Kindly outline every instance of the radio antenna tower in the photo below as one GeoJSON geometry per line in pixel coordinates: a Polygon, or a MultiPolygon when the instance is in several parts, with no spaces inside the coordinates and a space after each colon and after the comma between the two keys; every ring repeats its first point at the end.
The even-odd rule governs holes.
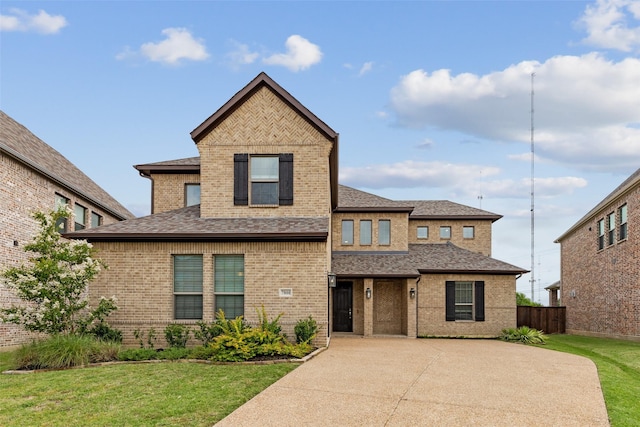
{"type": "Polygon", "coordinates": [[[530,278],[531,286],[531,300],[535,301],[534,295],[535,281],[535,261],[534,257],[535,243],[535,221],[534,198],[534,130],[534,81],[535,73],[531,72],[531,108],[530,112],[531,116],[530,134],[531,144],[531,194],[530,192],[531,200],[530,214],[531,218],[531,274],[530,278]]]}

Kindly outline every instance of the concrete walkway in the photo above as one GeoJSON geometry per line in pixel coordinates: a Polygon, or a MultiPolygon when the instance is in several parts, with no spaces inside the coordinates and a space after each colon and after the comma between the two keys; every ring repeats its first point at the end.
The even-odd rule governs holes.
{"type": "Polygon", "coordinates": [[[462,340],[334,337],[328,349],[282,378],[217,424],[223,426],[438,426],[609,426],[608,418],[595,365],[588,359],[560,352],[491,340],[462,340]]]}

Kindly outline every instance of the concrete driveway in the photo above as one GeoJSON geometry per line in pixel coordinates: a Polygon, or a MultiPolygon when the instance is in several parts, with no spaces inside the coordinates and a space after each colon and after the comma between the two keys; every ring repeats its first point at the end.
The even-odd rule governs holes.
{"type": "Polygon", "coordinates": [[[491,340],[466,340],[334,337],[328,349],[282,378],[217,424],[219,426],[457,426],[608,426],[609,422],[595,365],[589,359],[549,350],[491,340]]]}

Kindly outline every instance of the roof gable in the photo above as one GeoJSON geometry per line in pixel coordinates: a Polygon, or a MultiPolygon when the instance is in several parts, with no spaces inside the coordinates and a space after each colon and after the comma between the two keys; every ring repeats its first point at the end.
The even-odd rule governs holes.
{"type": "Polygon", "coordinates": [[[25,127],[14,120],[5,113],[0,110],[0,150],[5,152],[10,156],[47,177],[61,186],[93,203],[119,219],[131,219],[135,216],[60,153],[33,134],[25,127]]]}

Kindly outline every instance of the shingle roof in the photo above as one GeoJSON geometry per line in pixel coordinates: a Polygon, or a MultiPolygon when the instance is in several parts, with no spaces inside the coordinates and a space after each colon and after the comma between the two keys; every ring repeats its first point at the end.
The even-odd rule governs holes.
{"type": "Polygon", "coordinates": [[[640,168],[639,168],[625,180],[608,195],[599,203],[578,221],[563,234],[554,241],[558,243],[589,220],[602,209],[611,202],[625,193],[639,186],[640,186],[640,168]]]}
{"type": "Polygon", "coordinates": [[[135,165],[134,168],[146,174],[162,172],[168,173],[181,172],[188,172],[199,173],[200,169],[200,157],[191,157],[189,158],[185,158],[145,164],[135,165]]]}
{"type": "Polygon", "coordinates": [[[414,211],[410,214],[411,219],[431,219],[452,218],[454,217],[464,219],[491,219],[493,222],[503,217],[502,216],[491,212],[460,204],[446,200],[422,200],[418,201],[404,201],[406,204],[414,207],[414,211]]]}
{"type": "Polygon", "coordinates": [[[387,211],[410,212],[413,208],[406,203],[395,201],[343,185],[338,185],[339,194],[338,201],[338,206],[335,212],[351,212],[374,211],[387,211]]]}
{"type": "Polygon", "coordinates": [[[61,154],[32,133],[25,127],[0,110],[0,149],[27,166],[46,176],[68,190],[90,201],[111,214],[120,219],[134,218],[135,216],[61,154]]]}
{"type": "Polygon", "coordinates": [[[329,222],[328,217],[277,217],[255,218],[200,218],[200,205],[188,207],[85,230],[64,234],[69,238],[86,239],[90,241],[241,241],[272,240],[289,241],[293,240],[304,241],[323,241],[327,239],[329,222]]]}
{"type": "Polygon", "coordinates": [[[502,274],[513,275],[528,272],[525,269],[461,248],[450,243],[445,244],[410,244],[408,252],[389,253],[339,252],[334,252],[332,256],[332,271],[342,277],[416,277],[421,273],[456,273],[479,274],[502,274]]]}

